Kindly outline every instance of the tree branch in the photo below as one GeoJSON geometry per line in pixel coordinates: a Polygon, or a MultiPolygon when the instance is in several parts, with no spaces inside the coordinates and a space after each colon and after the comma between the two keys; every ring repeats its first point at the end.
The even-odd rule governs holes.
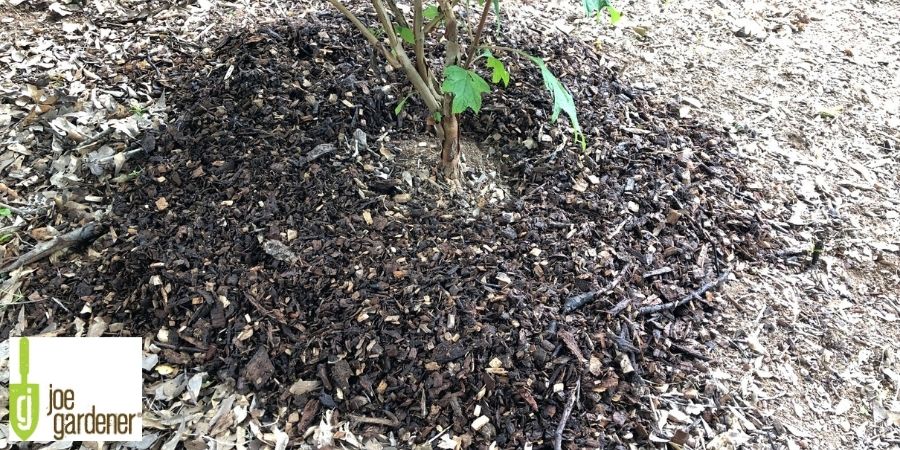
{"type": "Polygon", "coordinates": [[[394,0],[388,0],[388,5],[391,11],[394,15],[396,20],[401,27],[409,28],[408,22],[406,20],[401,10],[397,6],[394,0]]]}
{"type": "Polygon", "coordinates": [[[386,30],[391,48],[405,73],[415,89],[422,98],[429,110],[433,112],[437,111],[441,111],[441,106],[438,100],[439,97],[423,77],[420,76],[414,64],[411,62],[402,45],[402,41],[398,38],[392,27],[386,12],[385,7],[381,0],[371,0],[378,18],[382,25],[386,30]]]}
{"type": "MultiPolygon", "coordinates": [[[[563,411],[560,421],[554,434],[554,442],[553,446],[554,450],[562,450],[563,434],[566,425],[571,415],[577,394],[580,389],[580,378],[577,379],[575,388],[570,392],[563,411]]],[[[486,0],[487,3],[490,0],[486,0]]]]}
{"type": "Polygon", "coordinates": [[[424,30],[424,35],[428,35],[435,30],[437,26],[443,19],[443,15],[439,15],[433,19],[427,24],[425,25],[424,30]]]}
{"type": "Polygon", "coordinates": [[[400,64],[398,61],[383,44],[349,9],[338,0],[328,0],[332,5],[348,19],[374,48],[381,52],[391,66],[396,68],[400,68],[400,64]]]}
{"type": "Polygon", "coordinates": [[[424,45],[423,12],[422,4],[424,0],[413,0],[414,16],[413,30],[415,43],[415,49],[416,63],[419,74],[423,79],[428,80],[429,78],[426,65],[425,64],[424,45]]]}
{"type": "Polygon", "coordinates": [[[464,9],[464,20],[462,20],[464,30],[466,35],[470,37],[472,36],[471,28],[469,23],[470,11],[470,0],[462,0],[464,9]]]}
{"type": "Polygon", "coordinates": [[[468,69],[472,63],[473,59],[481,40],[484,27],[485,27],[487,17],[489,13],[491,4],[491,0],[484,0],[484,7],[473,39],[468,50],[466,59],[463,67],[468,69]]]}
{"type": "Polygon", "coordinates": [[[28,252],[22,255],[16,260],[0,269],[0,274],[5,274],[17,269],[48,257],[54,253],[64,250],[76,245],[90,242],[105,233],[102,225],[95,222],[90,222],[83,226],[58,236],[49,241],[41,242],[28,252]]]}
{"type": "MultiPolygon", "coordinates": [[[[440,22],[444,20],[445,16],[442,10],[441,13],[427,24],[425,26],[424,33],[426,36],[433,32],[440,23],[440,22]]],[[[452,0],[450,3],[451,7],[455,6],[457,2],[456,0],[452,0]]]]}
{"type": "Polygon", "coordinates": [[[619,273],[614,280],[601,290],[587,292],[570,297],[565,301],[563,309],[563,314],[568,314],[595,300],[599,296],[608,294],[613,292],[616,287],[630,272],[631,265],[627,264],[619,273]]]}
{"type": "Polygon", "coordinates": [[[637,313],[638,316],[650,314],[673,309],[683,305],[695,298],[699,300],[701,295],[724,282],[730,274],[732,270],[728,269],[724,273],[714,280],[709,282],[682,298],[676,301],[644,307],[640,308],[637,313]]]}
{"type": "Polygon", "coordinates": [[[376,16],[385,30],[388,38],[390,47],[394,49],[399,40],[396,34],[389,17],[386,12],[384,3],[380,0],[373,0],[371,1],[376,12],[376,16]]]}
{"type": "Polygon", "coordinates": [[[444,14],[446,25],[446,31],[445,36],[447,40],[445,62],[445,66],[457,65],[459,57],[459,38],[457,21],[452,6],[448,0],[439,0],[440,7],[444,14]]]}

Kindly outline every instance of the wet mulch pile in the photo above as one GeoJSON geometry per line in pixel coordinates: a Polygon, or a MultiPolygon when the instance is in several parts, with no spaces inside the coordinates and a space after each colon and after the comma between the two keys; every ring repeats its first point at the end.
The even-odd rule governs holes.
{"type": "MultiPolygon", "coordinates": [[[[558,76],[574,93],[590,147],[585,151],[562,143],[568,133],[547,124],[550,107],[537,69],[510,58],[514,86],[495,90],[481,115],[465,117],[464,131],[481,146],[504,180],[490,198],[454,193],[402,159],[384,156],[401,151],[380,138],[431,140],[415,98],[400,119],[392,111],[407,89],[400,75],[389,71],[341,21],[326,13],[305,21],[239,31],[193,60],[157,61],[140,76],[164,91],[177,119],[161,127],[136,179],[116,192],[107,233],[91,246],[88,263],[60,273],[49,264],[36,265],[39,295],[60,301],[35,303],[26,335],[73,314],[125,325],[111,332],[149,337],[162,348],[161,361],[180,370],[208,372],[214,380],[234,380],[238,391],[252,392],[267,421],[279,421],[292,439],[299,439],[331,409],[333,421],[347,420],[358,436],[393,433],[403,447],[429,440],[445,430],[464,445],[550,448],[569,395],[581,385],[563,436],[569,449],[684,439],[695,425],[685,424],[683,434],[658,429],[650,405],[659,388],[702,370],[713,338],[705,327],[713,298],[702,295],[680,307],[641,316],[640,307],[676,301],[721,275],[736,258],[752,258],[765,240],[751,200],[741,193],[742,176],[721,133],[678,116],[678,105],[655,105],[604,69],[593,49],[561,35],[551,45],[526,32],[514,33],[521,42],[497,41],[545,56],[558,76]],[[570,312],[563,305],[578,295],[592,300],[570,312]],[[310,152],[322,143],[336,148],[311,162],[310,152]]],[[[463,185],[474,185],[490,170],[474,169],[463,185]]],[[[720,418],[709,408],[701,417],[714,428],[720,418]]],[[[148,371],[148,385],[164,376],[148,371]]]]}

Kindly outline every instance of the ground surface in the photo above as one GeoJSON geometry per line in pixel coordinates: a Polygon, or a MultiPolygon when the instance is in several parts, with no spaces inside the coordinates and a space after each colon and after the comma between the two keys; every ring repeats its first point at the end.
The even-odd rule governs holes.
{"type": "Polygon", "coordinates": [[[773,229],[782,237],[794,235],[796,247],[825,246],[820,263],[808,270],[808,258],[776,258],[749,265],[740,280],[726,289],[720,339],[734,345],[723,344],[714,375],[735,398],[734,425],[750,435],[750,445],[768,448],[773,443],[814,448],[884,448],[898,445],[900,309],[898,244],[900,240],[900,101],[900,36],[895,32],[900,20],[898,4],[787,1],[775,2],[735,2],[719,0],[684,3],[635,2],[623,7],[632,11],[617,35],[597,34],[593,25],[571,20],[559,21],[558,27],[601,42],[611,63],[621,68],[622,77],[665,98],[680,98],[686,114],[733,127],[743,157],[756,179],[755,188],[764,194],[773,229]]]}
{"type": "Polygon", "coordinates": [[[897,440],[897,290],[897,112],[897,42],[888,30],[898,11],[872,8],[846,21],[827,4],[756,8],[751,5],[620,5],[632,13],[617,31],[584,21],[569,7],[519,5],[508,13],[527,18],[503,43],[546,56],[575,94],[592,146],[585,157],[566,146],[567,132],[546,125],[547,101],[531,91],[541,80],[523,65],[512,73],[521,84],[495,96],[495,109],[467,121],[478,148],[462,196],[432,181],[429,165],[409,156],[426,134],[414,103],[400,119],[390,114],[404,86],[361,51],[358,41],[301,5],[193,5],[182,8],[97,2],[85,11],[59,18],[75,6],[22,5],[4,10],[9,33],[0,126],[10,126],[3,158],[5,201],[16,207],[16,236],[4,248],[4,263],[55,233],[98,219],[108,232],[84,251],[17,271],[5,283],[3,334],[134,334],[147,337],[148,446],[240,442],[353,445],[357,441],[460,445],[539,448],[551,439],[566,398],[581,382],[580,401],[564,436],[571,448],[688,441],[689,446],[880,447],[897,440]],[[723,295],[709,295],[674,314],[637,315],[640,306],[675,300],[715,277],[726,265],[738,273],[723,295]],[[559,310],[566,298],[613,284],[613,290],[571,315],[559,310]],[[822,37],[843,27],[869,33],[848,51],[822,37]],[[325,158],[308,162],[309,151],[320,143],[336,145],[325,158]],[[817,241],[825,247],[813,268],[807,251],[817,241]],[[85,140],[107,127],[117,130],[95,145],[85,140]],[[739,21],[757,19],[761,29],[739,21]]]}

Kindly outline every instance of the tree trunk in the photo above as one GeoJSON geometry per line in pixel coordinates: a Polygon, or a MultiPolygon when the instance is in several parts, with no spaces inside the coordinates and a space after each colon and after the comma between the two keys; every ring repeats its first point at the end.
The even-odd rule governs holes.
{"type": "Polygon", "coordinates": [[[456,114],[449,114],[443,117],[440,126],[442,130],[442,144],[441,161],[440,166],[446,179],[457,179],[460,174],[460,145],[458,119],[456,114]]]}

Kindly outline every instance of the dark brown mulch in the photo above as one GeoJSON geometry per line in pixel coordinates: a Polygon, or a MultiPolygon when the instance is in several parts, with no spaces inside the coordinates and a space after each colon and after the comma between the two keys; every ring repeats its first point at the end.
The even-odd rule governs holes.
{"type": "MultiPolygon", "coordinates": [[[[138,179],[116,194],[108,233],[92,246],[100,255],[94,265],[78,268],[75,277],[63,277],[50,264],[38,265],[39,295],[61,301],[40,303],[31,313],[30,331],[41,330],[50,318],[63,325],[70,310],[126,324],[125,334],[152,336],[169,329],[168,363],[187,369],[208,371],[218,380],[235,379],[239,389],[258,391],[257,399],[273,417],[279,408],[387,418],[401,442],[423,442],[445,427],[479,447],[522,448],[528,441],[549,448],[569,392],[580,378],[582,390],[564,434],[569,448],[614,447],[623,441],[649,444],[650,434],[666,438],[645,402],[651,386],[677,382],[705,367],[701,357],[710,350],[698,331],[711,312],[705,296],[669,312],[639,318],[638,307],[677,300],[724,271],[735,258],[753,258],[765,235],[755,218],[753,201],[741,193],[742,175],[731,156],[727,138],[714,129],[677,117],[677,106],[653,104],[602,67],[592,49],[565,37],[554,37],[555,46],[519,47],[544,57],[573,92],[590,145],[587,152],[556,147],[565,133],[553,129],[554,143],[541,143],[536,134],[550,113],[538,70],[510,59],[515,85],[495,92],[485,103],[494,107],[464,121],[468,135],[497,149],[513,197],[498,204],[481,204],[453,196],[440,207],[422,179],[405,182],[398,162],[377,155],[380,134],[425,138],[427,131],[415,100],[402,121],[392,113],[406,86],[396,73],[388,73],[344,24],[325,13],[323,19],[236,32],[204,59],[156,63],[167,79],[154,80],[176,109],[177,120],[163,127],[138,179]],[[604,287],[627,269],[616,289],[568,315],[561,311],[566,298],[604,287]],[[357,127],[367,133],[370,151],[350,151],[345,144],[357,127]],[[336,152],[299,166],[300,158],[322,143],[338,145],[336,152]],[[300,380],[318,380],[322,387],[297,397],[286,388],[300,380]],[[270,240],[284,243],[294,256],[273,258],[270,240]],[[476,432],[471,427],[476,406],[490,422],[476,432]],[[529,137],[539,142],[532,151],[520,143],[529,137]],[[412,195],[408,202],[395,201],[398,192],[412,195]]],[[[305,432],[295,421],[284,426],[295,439],[305,432]]],[[[719,420],[713,413],[705,413],[708,424],[719,420]]]]}

